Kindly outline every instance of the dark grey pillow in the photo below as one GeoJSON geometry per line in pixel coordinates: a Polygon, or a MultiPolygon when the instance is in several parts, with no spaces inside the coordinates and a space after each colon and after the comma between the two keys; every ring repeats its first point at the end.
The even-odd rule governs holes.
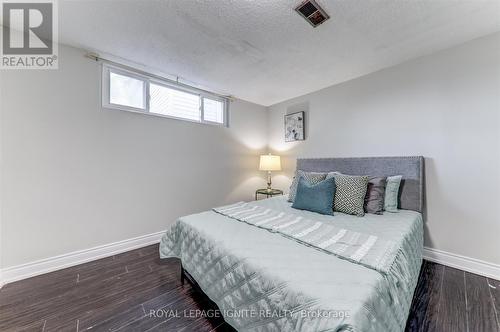
{"type": "Polygon", "coordinates": [[[383,214],[384,207],[385,191],[387,179],[386,177],[370,177],[368,183],[367,192],[364,201],[364,210],[366,213],[377,214],[383,214]]]}

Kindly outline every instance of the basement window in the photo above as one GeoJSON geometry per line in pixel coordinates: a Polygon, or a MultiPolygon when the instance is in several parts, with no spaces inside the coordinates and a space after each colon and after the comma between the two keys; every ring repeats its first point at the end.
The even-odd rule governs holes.
{"type": "Polygon", "coordinates": [[[164,117],[201,123],[228,126],[228,99],[205,91],[190,87],[167,80],[163,80],[156,77],[103,63],[102,80],[102,108],[135,112],[164,117]]]}

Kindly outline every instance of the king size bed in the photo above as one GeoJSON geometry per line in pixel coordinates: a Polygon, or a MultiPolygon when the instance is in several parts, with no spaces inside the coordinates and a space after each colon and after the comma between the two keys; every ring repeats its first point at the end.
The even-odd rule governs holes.
{"type": "Polygon", "coordinates": [[[354,175],[390,176],[402,175],[397,213],[369,214],[359,217],[336,212],[332,216],[294,209],[285,197],[276,197],[255,202],[239,203],[180,218],[163,237],[160,246],[160,258],[176,257],[181,259],[183,275],[188,275],[219,308],[226,322],[239,331],[403,331],[421,266],[423,241],[424,185],[424,157],[372,157],[356,158],[297,159],[297,169],[309,172],[337,172],[354,175]]]}

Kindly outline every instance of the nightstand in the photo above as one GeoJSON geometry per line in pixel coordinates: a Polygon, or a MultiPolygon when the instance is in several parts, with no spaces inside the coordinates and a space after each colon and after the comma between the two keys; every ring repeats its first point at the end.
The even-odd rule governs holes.
{"type": "Polygon", "coordinates": [[[268,196],[266,197],[268,198],[277,195],[283,195],[283,191],[278,189],[257,189],[255,193],[255,200],[257,200],[259,194],[268,196]]]}

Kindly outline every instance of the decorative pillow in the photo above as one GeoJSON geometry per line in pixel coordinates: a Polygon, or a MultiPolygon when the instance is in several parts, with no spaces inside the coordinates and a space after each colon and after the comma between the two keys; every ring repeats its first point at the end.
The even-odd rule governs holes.
{"type": "Polygon", "coordinates": [[[342,212],[348,214],[360,216],[364,216],[364,200],[367,189],[369,177],[367,176],[354,176],[341,174],[337,172],[332,173],[328,173],[327,178],[335,177],[336,191],[334,202],[334,211],[342,212]]]}
{"type": "Polygon", "coordinates": [[[370,177],[367,188],[367,192],[364,201],[364,211],[367,213],[378,214],[382,214],[384,209],[385,190],[387,178],[385,177],[370,177]]]}
{"type": "Polygon", "coordinates": [[[311,211],[327,215],[333,215],[333,202],[335,194],[335,178],[326,179],[318,183],[314,184],[309,183],[304,177],[300,177],[298,183],[295,199],[292,208],[311,211]]]}
{"type": "Polygon", "coordinates": [[[289,202],[293,202],[295,198],[296,193],[299,180],[300,177],[302,177],[308,182],[311,184],[315,184],[325,179],[327,174],[327,173],[310,172],[306,172],[301,170],[296,170],[292,183],[290,187],[289,195],[288,200],[289,202]]]}
{"type": "Polygon", "coordinates": [[[385,191],[384,210],[390,212],[398,212],[398,197],[400,185],[402,177],[401,174],[397,176],[391,176],[387,178],[386,190],[385,191]]]}

